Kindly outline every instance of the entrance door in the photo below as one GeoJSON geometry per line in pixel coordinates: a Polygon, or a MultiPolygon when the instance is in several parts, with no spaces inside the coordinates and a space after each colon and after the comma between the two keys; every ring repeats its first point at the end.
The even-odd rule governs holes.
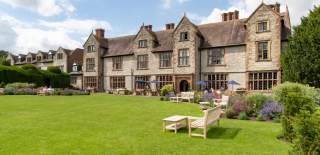
{"type": "Polygon", "coordinates": [[[183,80],[180,82],[179,89],[180,87],[180,92],[185,92],[189,91],[189,84],[187,80],[183,80]]]}

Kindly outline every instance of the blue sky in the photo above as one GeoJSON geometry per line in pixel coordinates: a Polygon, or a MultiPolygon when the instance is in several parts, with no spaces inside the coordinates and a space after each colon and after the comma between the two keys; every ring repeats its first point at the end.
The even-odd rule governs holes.
{"type": "MultiPolygon", "coordinates": [[[[113,37],[130,34],[135,34],[139,29],[142,23],[153,25],[154,30],[159,30],[163,29],[165,24],[171,22],[178,23],[184,13],[196,24],[201,24],[215,22],[219,22],[221,13],[228,11],[232,11],[236,9],[240,11],[240,17],[244,18],[250,15],[255,8],[261,3],[261,0],[0,0],[0,24],[1,28],[0,33],[0,49],[9,50],[13,52],[20,53],[35,52],[39,50],[43,50],[56,49],[60,46],[67,48],[74,48],[81,47],[84,42],[92,30],[98,27],[106,28],[106,37],[113,37]]],[[[309,9],[316,5],[320,4],[320,0],[263,0],[267,3],[273,3],[278,2],[282,4],[281,10],[285,12],[285,4],[288,4],[293,25],[299,24],[299,18],[307,14],[309,9]]]]}

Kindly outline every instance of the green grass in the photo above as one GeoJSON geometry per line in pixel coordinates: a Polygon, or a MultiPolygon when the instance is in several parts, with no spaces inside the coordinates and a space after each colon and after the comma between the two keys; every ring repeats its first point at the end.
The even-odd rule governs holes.
{"type": "Polygon", "coordinates": [[[257,154],[261,155],[266,154],[287,154],[289,145],[281,141],[277,140],[276,136],[280,134],[282,125],[274,123],[233,120],[223,119],[218,128],[215,127],[208,131],[208,139],[204,140],[200,138],[189,138],[186,130],[180,130],[177,135],[172,132],[162,132],[162,119],[168,116],[177,114],[184,115],[201,116],[201,112],[198,105],[192,104],[178,104],[159,101],[159,98],[145,97],[113,96],[102,95],[97,95],[93,96],[75,96],[69,97],[51,96],[47,97],[31,96],[0,96],[0,154],[30,154],[34,155],[39,154],[126,154],[215,154],[223,155],[240,154],[257,154]]]}

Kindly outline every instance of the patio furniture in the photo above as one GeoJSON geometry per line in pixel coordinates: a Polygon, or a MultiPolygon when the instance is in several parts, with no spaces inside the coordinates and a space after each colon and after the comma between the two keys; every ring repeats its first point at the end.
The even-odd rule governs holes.
{"type": "Polygon", "coordinates": [[[193,92],[181,92],[181,94],[175,97],[170,97],[170,101],[172,101],[178,103],[184,100],[187,100],[188,102],[192,102],[190,101],[195,99],[194,98],[195,93],[193,92]]]}
{"type": "Polygon", "coordinates": [[[207,137],[207,132],[210,126],[216,124],[219,126],[219,122],[221,113],[221,107],[220,106],[210,109],[208,109],[204,111],[204,116],[199,118],[200,117],[189,117],[188,127],[189,131],[189,137],[194,136],[203,137],[205,140],[207,137]],[[192,129],[201,129],[203,130],[203,134],[200,134],[192,133],[192,129]]]}
{"type": "Polygon", "coordinates": [[[227,109],[228,104],[229,100],[229,96],[224,95],[223,94],[221,99],[216,99],[214,100],[215,102],[214,101],[215,105],[219,106],[223,106],[224,108],[222,109],[227,109]]]}
{"type": "Polygon", "coordinates": [[[171,116],[163,119],[163,131],[165,132],[167,130],[173,130],[176,134],[178,130],[179,129],[187,126],[188,122],[188,118],[187,116],[183,116],[175,115],[176,116],[171,116]],[[185,122],[185,123],[182,122],[186,121],[185,122]],[[170,123],[169,124],[169,125],[166,124],[170,123]]]}

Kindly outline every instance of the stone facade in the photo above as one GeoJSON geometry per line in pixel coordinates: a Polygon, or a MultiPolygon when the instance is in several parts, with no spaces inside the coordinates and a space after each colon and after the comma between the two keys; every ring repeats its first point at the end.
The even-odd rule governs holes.
{"type": "MultiPolygon", "coordinates": [[[[84,89],[93,89],[100,91],[123,89],[134,91],[148,85],[153,91],[159,90],[162,85],[167,84],[173,84],[177,92],[206,88],[220,89],[225,88],[231,89],[244,88],[250,90],[266,91],[270,89],[275,85],[281,82],[281,66],[280,62],[281,52],[284,51],[287,45],[287,39],[291,32],[291,27],[288,9],[284,12],[280,13],[280,4],[269,5],[262,3],[247,19],[239,19],[239,11],[230,12],[222,14],[222,21],[220,22],[201,25],[195,25],[184,15],[175,28],[173,23],[166,24],[166,30],[160,31],[156,31],[152,30],[152,25],[142,25],[138,33],[133,35],[111,38],[106,37],[103,29],[97,29],[95,33],[90,34],[86,42],[84,43],[82,55],[62,48],[59,48],[55,54],[52,62],[42,63],[35,63],[45,69],[50,63],[55,66],[62,66],[65,72],[72,72],[73,80],[73,84],[78,85],[84,89]],[[76,64],[83,64],[82,68],[83,72],[73,71],[73,64],[80,59],[76,64]],[[232,80],[236,81],[239,84],[232,86],[227,83],[232,80]],[[57,60],[57,53],[63,53],[63,59],[57,60]],[[206,83],[206,85],[197,85],[201,81],[206,83]],[[143,85],[136,83],[143,81],[143,85]],[[138,68],[141,64],[143,68],[138,68]]],[[[37,56],[45,56],[40,52],[36,55],[31,53],[21,56],[26,59],[31,57],[33,64],[37,56]]],[[[7,58],[17,62],[16,65],[23,64],[10,54],[7,58]]]]}
{"type": "Polygon", "coordinates": [[[64,72],[68,73],[73,77],[77,78],[77,82],[71,85],[80,89],[82,89],[83,88],[82,83],[82,70],[83,50],[81,49],[77,49],[73,50],[65,49],[60,47],[56,51],[52,50],[48,52],[39,51],[36,53],[31,53],[31,52],[26,55],[21,54],[17,55],[10,53],[7,58],[11,65],[21,66],[22,65],[28,64],[32,64],[40,69],[44,70],[48,70],[46,69],[51,66],[55,66],[60,67],[60,69],[64,72]],[[78,69],[74,71],[73,68],[74,64],[75,65],[79,68],[78,69]]]}

